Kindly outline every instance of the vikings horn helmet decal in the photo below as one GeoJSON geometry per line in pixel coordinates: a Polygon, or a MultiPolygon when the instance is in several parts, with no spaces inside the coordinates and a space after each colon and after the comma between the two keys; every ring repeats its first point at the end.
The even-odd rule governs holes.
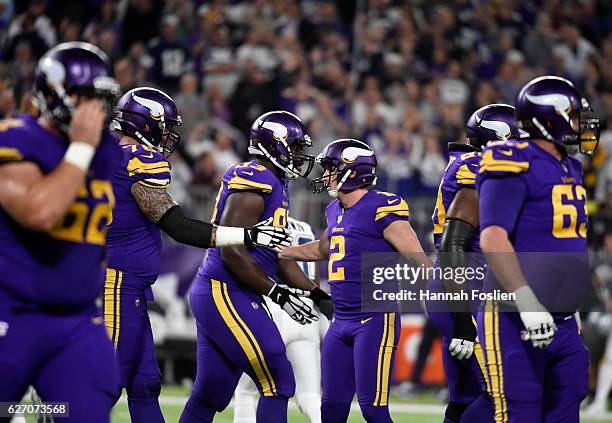
{"type": "Polygon", "coordinates": [[[504,104],[492,104],[483,107],[475,111],[468,120],[466,126],[466,134],[471,145],[477,148],[483,148],[489,141],[498,140],[505,140],[519,137],[517,125],[515,121],[515,112],[514,107],[504,104]]]}

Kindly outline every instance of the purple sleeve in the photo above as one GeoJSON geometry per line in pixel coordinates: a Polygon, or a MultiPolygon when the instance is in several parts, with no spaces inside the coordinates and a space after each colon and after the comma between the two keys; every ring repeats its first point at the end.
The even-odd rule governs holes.
{"type": "Polygon", "coordinates": [[[501,178],[488,178],[481,183],[479,187],[479,197],[480,231],[484,230],[486,227],[495,225],[503,228],[511,235],[515,227],[518,216],[523,206],[527,193],[527,188],[522,178],[518,175],[512,175],[501,178]]]}

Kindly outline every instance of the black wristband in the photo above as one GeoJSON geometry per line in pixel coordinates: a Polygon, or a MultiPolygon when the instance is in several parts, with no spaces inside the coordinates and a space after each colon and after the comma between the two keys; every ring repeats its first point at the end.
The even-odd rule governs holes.
{"type": "Polygon", "coordinates": [[[159,221],[158,226],[177,242],[201,248],[206,248],[211,247],[211,242],[213,225],[209,223],[194,219],[185,216],[180,206],[176,205],[166,211],[159,221]]]}

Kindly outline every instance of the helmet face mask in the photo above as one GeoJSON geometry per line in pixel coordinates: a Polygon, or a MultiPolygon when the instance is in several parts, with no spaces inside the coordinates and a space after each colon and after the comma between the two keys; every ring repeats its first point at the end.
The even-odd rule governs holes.
{"type": "Polygon", "coordinates": [[[315,158],[315,162],[323,168],[323,175],[317,178],[315,178],[311,181],[312,193],[320,193],[327,191],[334,199],[338,194],[337,183],[339,175],[341,174],[340,165],[333,160],[326,157],[322,157],[322,153],[315,158]],[[332,188],[334,181],[336,186],[332,188]]]}

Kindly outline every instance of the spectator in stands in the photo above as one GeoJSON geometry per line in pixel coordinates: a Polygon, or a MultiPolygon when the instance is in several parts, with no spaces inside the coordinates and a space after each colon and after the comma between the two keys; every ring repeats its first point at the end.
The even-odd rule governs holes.
{"type": "Polygon", "coordinates": [[[206,99],[198,93],[198,84],[197,75],[192,72],[183,74],[180,80],[180,90],[178,94],[174,96],[174,100],[181,114],[183,123],[179,130],[186,139],[192,131],[195,125],[206,117],[208,110],[206,99]]]}
{"type": "Polygon", "coordinates": [[[554,54],[560,58],[564,70],[570,74],[574,79],[578,79],[582,78],[587,60],[595,53],[595,49],[591,43],[581,36],[579,29],[572,23],[567,22],[562,27],[560,33],[562,41],[554,50],[554,54]]]}
{"type": "Polygon", "coordinates": [[[160,36],[152,40],[148,46],[149,50],[148,52],[152,59],[151,77],[162,89],[171,93],[177,92],[179,82],[181,75],[191,67],[189,51],[187,49],[178,37],[178,28],[179,20],[176,15],[166,15],[162,20],[160,36]]]}

